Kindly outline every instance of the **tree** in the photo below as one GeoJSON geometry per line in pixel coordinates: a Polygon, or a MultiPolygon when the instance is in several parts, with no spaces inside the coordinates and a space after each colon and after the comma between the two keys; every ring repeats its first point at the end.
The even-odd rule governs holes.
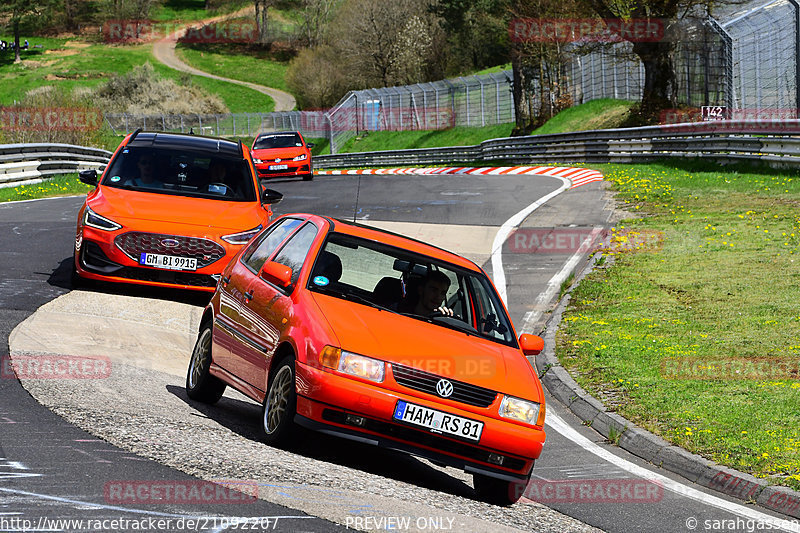
{"type": "Polygon", "coordinates": [[[602,19],[642,20],[663,27],[663,39],[637,39],[626,33],[619,34],[621,38],[632,43],[633,52],[641,61],[644,67],[645,76],[642,99],[637,112],[636,122],[644,124],[656,122],[662,109],[676,108],[678,91],[674,57],[677,41],[672,34],[677,25],[679,15],[684,15],[693,11],[695,7],[706,6],[710,9],[713,0],[630,0],[626,3],[615,0],[580,0],[602,19]]]}
{"type": "Polygon", "coordinates": [[[258,39],[260,44],[265,45],[269,43],[268,26],[268,10],[275,4],[275,0],[255,0],[255,15],[258,32],[258,39]]]}
{"type": "MultiPolygon", "coordinates": [[[[562,109],[572,104],[564,74],[565,66],[568,59],[564,43],[556,40],[528,39],[512,35],[511,52],[511,59],[513,74],[513,82],[512,86],[516,120],[514,134],[521,135],[528,134],[562,109]]],[[[515,0],[511,7],[512,21],[539,19],[537,20],[560,20],[578,17],[574,0],[515,0]]]]}
{"type": "Polygon", "coordinates": [[[322,44],[324,32],[327,24],[331,20],[336,9],[342,0],[302,0],[302,25],[301,30],[306,43],[310,47],[314,47],[322,44]]]}
{"type": "Polygon", "coordinates": [[[5,14],[8,18],[8,25],[11,29],[14,40],[15,59],[15,63],[21,62],[20,51],[20,35],[22,29],[34,23],[41,25],[43,21],[48,19],[53,10],[58,6],[58,0],[3,0],[0,4],[0,15],[5,14]]]}

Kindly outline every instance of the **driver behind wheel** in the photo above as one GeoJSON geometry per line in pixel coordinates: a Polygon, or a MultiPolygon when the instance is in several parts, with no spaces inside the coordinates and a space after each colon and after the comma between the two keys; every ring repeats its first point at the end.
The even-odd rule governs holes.
{"type": "Polygon", "coordinates": [[[453,310],[443,305],[451,282],[449,277],[441,271],[435,270],[430,270],[417,289],[417,296],[416,303],[411,311],[415,314],[422,316],[430,316],[434,314],[440,314],[444,316],[454,316],[453,310]]]}

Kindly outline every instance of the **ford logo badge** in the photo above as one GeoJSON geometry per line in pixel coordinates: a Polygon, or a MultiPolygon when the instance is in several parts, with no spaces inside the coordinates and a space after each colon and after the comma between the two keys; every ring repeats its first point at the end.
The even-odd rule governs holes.
{"type": "Polygon", "coordinates": [[[180,245],[179,241],[175,239],[171,239],[167,238],[169,239],[162,239],[160,242],[161,245],[165,247],[172,248],[176,247],[180,245]]]}

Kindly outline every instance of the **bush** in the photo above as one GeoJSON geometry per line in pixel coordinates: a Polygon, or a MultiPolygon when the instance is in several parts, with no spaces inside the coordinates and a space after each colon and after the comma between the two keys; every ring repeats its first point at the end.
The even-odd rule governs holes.
{"type": "Polygon", "coordinates": [[[117,75],[96,90],[94,94],[98,105],[107,113],[124,113],[145,115],[164,114],[211,114],[228,113],[228,109],[220,97],[206,93],[198,87],[187,85],[180,85],[172,80],[160,77],[149,62],[123,75],[117,75]]]}
{"type": "Polygon", "coordinates": [[[62,143],[89,146],[102,146],[105,133],[102,112],[92,101],[91,96],[83,92],[70,92],[61,87],[51,86],[43,86],[28,92],[22,100],[10,106],[0,109],[0,143],[62,143]]]}

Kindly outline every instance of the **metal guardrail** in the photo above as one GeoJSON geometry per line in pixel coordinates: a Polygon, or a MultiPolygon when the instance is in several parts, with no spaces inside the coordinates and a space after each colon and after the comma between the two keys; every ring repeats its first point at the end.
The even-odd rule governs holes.
{"type": "Polygon", "coordinates": [[[800,120],[793,119],[778,122],[754,120],[705,122],[631,128],[587,131],[571,133],[492,139],[473,146],[416,149],[315,156],[315,168],[332,168],[429,165],[462,163],[469,164],[491,163],[500,161],[516,164],[563,163],[630,163],[677,157],[707,158],[726,163],[742,161],[758,161],[777,166],[800,166],[800,120]]]}
{"type": "Polygon", "coordinates": [[[75,172],[86,169],[99,169],[107,165],[112,153],[101,149],[73,145],[48,143],[46,144],[12,144],[0,145],[0,188],[11,187],[29,184],[38,183],[51,176],[75,172]]]}
{"type": "MultiPolygon", "coordinates": [[[[323,155],[314,158],[316,168],[331,168],[471,164],[618,163],[630,163],[677,157],[707,158],[724,163],[751,161],[786,167],[800,167],[800,120],[793,119],[777,122],[752,120],[691,123],[633,128],[588,131],[547,135],[501,138],[484,141],[479,145],[323,155]]],[[[92,168],[99,169],[107,164],[112,154],[106,150],[63,144],[0,144],[0,188],[38,182],[48,176],[92,168]]]]}

